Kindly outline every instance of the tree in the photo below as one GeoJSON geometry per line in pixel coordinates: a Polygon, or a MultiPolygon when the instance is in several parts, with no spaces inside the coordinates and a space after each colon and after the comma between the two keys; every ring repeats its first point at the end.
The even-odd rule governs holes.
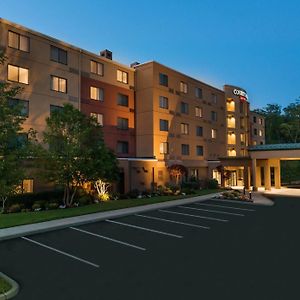
{"type": "Polygon", "coordinates": [[[285,123],[281,124],[282,132],[285,138],[285,142],[292,143],[296,143],[300,141],[300,104],[297,100],[297,102],[289,104],[288,106],[283,109],[284,113],[284,122],[285,123]]]}
{"type": "Polygon", "coordinates": [[[46,119],[47,127],[44,136],[44,142],[50,146],[45,156],[47,178],[64,187],[64,195],[63,202],[67,207],[72,206],[76,192],[80,186],[88,182],[94,182],[100,179],[106,182],[112,181],[117,179],[118,171],[117,161],[115,155],[105,145],[103,140],[101,127],[94,118],[89,118],[69,104],[65,104],[62,109],[52,112],[50,117],[46,119]]]}
{"type": "MultiPolygon", "coordinates": [[[[0,82],[0,199],[2,203],[2,211],[4,211],[6,202],[9,197],[18,192],[18,189],[21,185],[22,181],[25,177],[25,173],[24,160],[28,155],[32,155],[31,140],[34,136],[34,133],[31,129],[28,133],[19,134],[22,130],[22,124],[25,120],[21,112],[22,108],[18,105],[14,105],[12,99],[22,90],[17,86],[12,86],[6,82],[0,82]]],[[[0,52],[0,63],[3,64],[5,60],[4,54],[0,52]]]]}
{"type": "Polygon", "coordinates": [[[183,175],[187,174],[187,170],[183,165],[175,164],[168,167],[168,169],[169,173],[171,177],[175,178],[175,182],[177,186],[183,175]]]}

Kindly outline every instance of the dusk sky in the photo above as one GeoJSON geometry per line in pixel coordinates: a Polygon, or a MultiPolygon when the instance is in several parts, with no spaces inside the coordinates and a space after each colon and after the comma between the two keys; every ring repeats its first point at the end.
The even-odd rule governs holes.
{"type": "Polygon", "coordinates": [[[260,108],[269,103],[277,103],[283,106],[295,101],[300,95],[300,1],[294,0],[281,1],[275,0],[266,1],[252,0],[243,1],[231,0],[224,1],[210,0],[163,1],[159,0],[146,1],[138,0],[117,1],[113,0],[60,1],[36,0],[1,0],[0,18],[1,17],[98,54],[100,50],[107,49],[113,51],[113,59],[128,65],[135,61],[142,62],[154,60],[219,88],[226,84],[237,85],[247,90],[252,108],[260,108]]]}

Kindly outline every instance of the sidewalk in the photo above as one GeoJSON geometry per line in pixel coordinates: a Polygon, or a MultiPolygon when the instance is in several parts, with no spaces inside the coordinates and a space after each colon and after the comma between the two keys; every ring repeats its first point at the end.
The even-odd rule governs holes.
{"type": "Polygon", "coordinates": [[[141,213],[153,210],[172,207],[177,205],[188,204],[199,201],[204,201],[213,198],[220,193],[215,193],[206,195],[188,198],[165,202],[127,208],[122,209],[103,212],[95,213],[79,216],[67,218],[60,219],[38,223],[31,224],[18,226],[2,229],[0,229],[0,241],[19,237],[29,235],[50,231],[64,228],[72,226],[77,226],[89,223],[91,223],[107,219],[117,218],[133,214],[141,213]]]}

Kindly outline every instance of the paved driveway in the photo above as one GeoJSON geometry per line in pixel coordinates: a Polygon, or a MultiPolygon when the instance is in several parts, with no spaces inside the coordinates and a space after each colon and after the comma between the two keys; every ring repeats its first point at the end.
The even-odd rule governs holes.
{"type": "Polygon", "coordinates": [[[295,198],[277,198],[274,207],[264,207],[255,205],[214,200],[185,205],[79,226],[2,242],[0,246],[0,270],[20,282],[21,292],[15,299],[25,300],[48,299],[64,300],[91,299],[215,299],[299,299],[298,281],[299,257],[300,200],[295,198]]]}

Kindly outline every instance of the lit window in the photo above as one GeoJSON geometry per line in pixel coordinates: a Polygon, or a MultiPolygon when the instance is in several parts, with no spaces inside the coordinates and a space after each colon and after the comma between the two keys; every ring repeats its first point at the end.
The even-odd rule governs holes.
{"type": "Polygon", "coordinates": [[[168,75],[160,73],[159,74],[159,84],[164,86],[168,87],[168,75]]]}
{"type": "Polygon", "coordinates": [[[67,65],[68,56],[66,51],[57,47],[51,45],[50,48],[50,59],[53,61],[63,64],[67,65]]]}
{"type": "Polygon", "coordinates": [[[117,153],[124,154],[128,154],[129,150],[129,146],[127,141],[118,141],[117,144],[117,153]]]}
{"type": "Polygon", "coordinates": [[[185,93],[185,95],[188,91],[188,87],[187,83],[183,82],[180,82],[180,92],[185,93]]]}
{"type": "Polygon", "coordinates": [[[262,130],[259,130],[259,136],[263,136],[263,134],[262,130]]]}
{"type": "Polygon", "coordinates": [[[217,130],[216,129],[212,129],[211,131],[211,135],[212,139],[216,139],[217,137],[217,130]]]}
{"type": "Polygon", "coordinates": [[[253,145],[257,145],[257,141],[254,140],[253,143],[253,145]]]}
{"type": "Polygon", "coordinates": [[[181,102],[181,113],[183,113],[188,114],[189,112],[189,105],[186,103],[185,102],[181,102]]]}
{"type": "Polygon", "coordinates": [[[199,126],[197,126],[196,129],[196,136],[203,136],[203,127],[199,126]]]}
{"type": "Polygon", "coordinates": [[[187,144],[182,144],[181,147],[181,151],[182,155],[189,155],[189,145],[187,144]]]}
{"type": "Polygon", "coordinates": [[[263,124],[263,120],[264,119],[260,118],[258,120],[259,125],[262,125],[263,124]]]}
{"type": "Polygon", "coordinates": [[[67,81],[66,79],[55,76],[51,76],[51,90],[64,93],[67,93],[67,81]]]}
{"type": "Polygon", "coordinates": [[[203,156],[203,146],[197,145],[196,148],[196,155],[199,156],[203,156]]]}
{"type": "Polygon", "coordinates": [[[117,119],[117,127],[118,129],[127,130],[129,127],[129,120],[127,118],[123,118],[119,117],[117,119]]]}
{"type": "Polygon", "coordinates": [[[12,107],[17,107],[20,113],[20,116],[27,117],[29,116],[29,101],[25,100],[16,99],[10,98],[9,101],[9,105],[12,107]]]}
{"type": "Polygon", "coordinates": [[[8,80],[11,81],[17,82],[19,83],[28,84],[29,70],[25,68],[17,67],[19,66],[8,65],[8,80]]]}
{"type": "Polygon", "coordinates": [[[236,156],[236,151],[233,147],[231,150],[230,148],[227,152],[229,157],[230,156],[236,156]]]}
{"type": "Polygon", "coordinates": [[[103,76],[104,72],[104,65],[101,63],[91,60],[90,63],[90,69],[91,73],[97,74],[98,75],[103,76]]]}
{"type": "Polygon", "coordinates": [[[189,133],[189,124],[185,123],[181,123],[181,134],[188,135],[189,133]]]}
{"type": "Polygon", "coordinates": [[[103,126],[103,114],[95,113],[90,113],[90,116],[97,121],[97,123],[101,126],[103,126]]]}
{"type": "Polygon", "coordinates": [[[196,97],[201,99],[203,97],[202,90],[201,88],[197,87],[195,89],[195,95],[196,97]]]}
{"type": "Polygon", "coordinates": [[[227,119],[227,127],[230,128],[235,128],[236,124],[235,126],[235,120],[234,116],[228,116],[227,119]]]}
{"type": "Polygon", "coordinates": [[[233,98],[227,98],[226,104],[227,110],[228,111],[234,112],[235,110],[235,102],[233,98]]]}
{"type": "Polygon", "coordinates": [[[160,144],[160,154],[168,154],[168,142],[163,142],[161,143],[160,144]]]}
{"type": "Polygon", "coordinates": [[[227,140],[228,144],[235,144],[236,142],[236,136],[234,132],[229,132],[227,136],[227,140]]]}
{"type": "Polygon", "coordinates": [[[90,98],[93,100],[104,101],[104,93],[103,89],[96,87],[91,86],[90,89],[90,98]]]}
{"type": "Polygon", "coordinates": [[[124,71],[118,70],[117,71],[117,81],[127,84],[128,84],[128,73],[124,71]]]}
{"type": "Polygon", "coordinates": [[[168,98],[163,96],[160,96],[159,99],[159,107],[164,109],[168,109],[168,98]]]}
{"type": "Polygon", "coordinates": [[[29,52],[29,38],[23,35],[10,31],[8,33],[8,46],[25,52],[29,52]]]}
{"type": "Polygon", "coordinates": [[[120,94],[118,94],[117,99],[117,103],[118,105],[128,107],[128,95],[120,94]]]}
{"type": "Polygon", "coordinates": [[[33,179],[24,179],[22,182],[22,192],[25,193],[32,193],[33,191],[33,179]]]}
{"type": "Polygon", "coordinates": [[[201,117],[202,119],[203,115],[203,109],[199,107],[195,107],[195,116],[197,117],[201,117]]]}
{"type": "Polygon", "coordinates": [[[160,131],[168,131],[169,127],[169,124],[168,120],[166,120],[160,119],[160,131]]]}

